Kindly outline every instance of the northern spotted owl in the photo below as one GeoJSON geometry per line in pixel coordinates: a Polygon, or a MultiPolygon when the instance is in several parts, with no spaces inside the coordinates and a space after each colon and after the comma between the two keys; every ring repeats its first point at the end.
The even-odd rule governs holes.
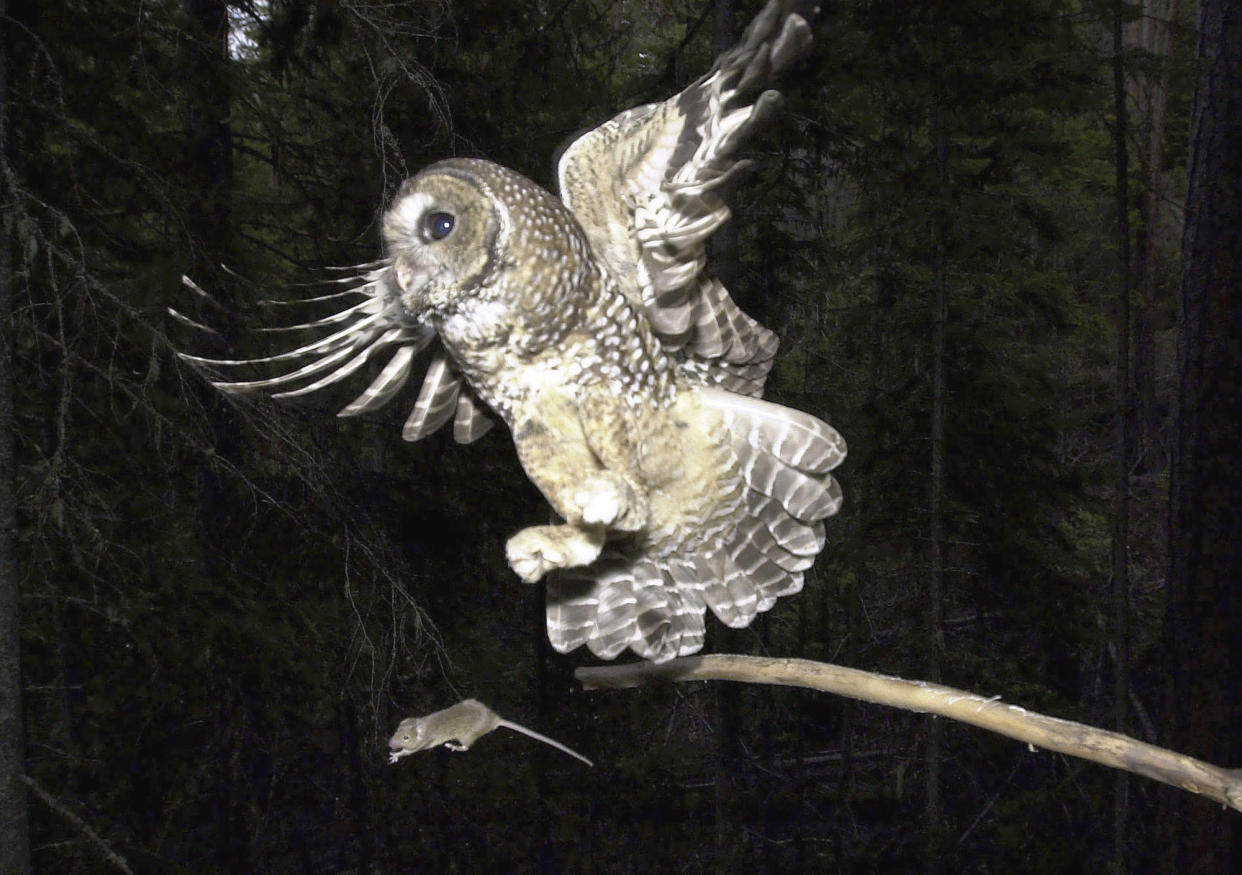
{"type": "Polygon", "coordinates": [[[810,45],[809,7],[773,0],[711,72],[669,100],[629,110],[573,141],[558,163],[560,200],[514,171],[477,158],[442,160],[404,182],[382,220],[386,256],[346,292],[357,303],[308,327],[329,329],[326,337],[286,353],[243,362],[186,357],[212,367],[309,360],[304,366],[269,379],[215,382],[231,393],[280,387],[282,396],[308,394],[350,376],[382,353],[391,356],[367,389],[339,413],[349,417],[390,402],[411,374],[416,354],[431,346],[431,360],[402,435],[416,441],[452,420],[457,441],[473,442],[498,418],[509,427],[522,467],[564,522],[519,530],[505,545],[509,565],[525,582],[547,577],[547,629],[552,646],[564,653],[584,644],[605,660],[628,648],[658,662],[702,648],[706,608],[731,628],[745,626],[780,597],[796,593],[825,540],[823,520],[838,511],[842,493],[830,472],[845,457],[845,443],[832,428],[812,416],[758,399],[778,344],[773,333],[743,313],[707,267],[706,242],[730,215],[719,193],[739,168],[737,145],[775,110],[780,97],[765,86],[810,45]]]}

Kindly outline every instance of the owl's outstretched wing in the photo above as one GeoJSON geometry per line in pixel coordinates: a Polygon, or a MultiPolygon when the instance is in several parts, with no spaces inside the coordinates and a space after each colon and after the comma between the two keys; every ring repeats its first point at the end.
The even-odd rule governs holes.
{"type": "Polygon", "coordinates": [[[771,0],[734,47],[720,56],[710,72],[667,101],[630,109],[573,141],[560,158],[557,170],[561,197],[585,230],[595,252],[648,317],[666,347],[681,353],[691,379],[759,397],[778,344],[774,334],[740,310],[720,281],[707,268],[706,241],[731,216],[720,190],[745,164],[736,157],[740,144],[779,108],[780,94],[766,88],[773,77],[805,53],[812,41],[808,20],[817,8],[814,2],[771,0]]]}
{"type": "MultiPolygon", "coordinates": [[[[401,312],[398,300],[389,293],[391,266],[387,261],[363,266],[361,275],[340,281],[347,286],[343,291],[297,301],[300,305],[340,299],[352,302],[333,314],[307,322],[259,330],[266,332],[324,332],[322,337],[282,353],[248,359],[218,359],[178,352],[180,358],[212,372],[211,385],[231,395],[272,390],[272,398],[287,398],[311,394],[343,380],[388,354],[388,360],[364,391],[337,413],[346,418],[375,410],[390,402],[412,377],[418,355],[433,344],[438,347],[432,327],[410,323],[401,312]],[[284,370],[275,376],[244,380],[222,378],[222,372],[273,366],[284,370]]],[[[421,391],[402,429],[405,440],[418,441],[452,420],[454,438],[460,443],[470,443],[485,434],[495,423],[442,350],[437,348],[424,374],[421,391]]],[[[185,276],[182,283],[200,295],[207,295],[185,276]]],[[[171,308],[170,314],[182,321],[196,324],[171,308]]]]}

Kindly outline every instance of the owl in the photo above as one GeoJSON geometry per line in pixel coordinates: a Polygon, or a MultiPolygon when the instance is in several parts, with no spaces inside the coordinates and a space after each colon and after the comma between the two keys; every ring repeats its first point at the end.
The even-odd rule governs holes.
{"type": "Polygon", "coordinates": [[[557,164],[560,199],[516,172],[485,160],[456,158],[435,163],[403,183],[381,220],[385,255],[340,295],[354,302],[331,317],[297,327],[326,330],[322,339],[285,353],[244,361],[184,357],[207,368],[307,362],[273,378],[214,381],[226,393],[275,389],[283,397],[313,393],[387,357],[371,384],[339,414],[353,416],[389,403],[411,376],[417,355],[430,349],[430,361],[402,436],[414,442],[451,421],[456,441],[472,442],[499,420],[508,427],[521,465],[560,520],[520,530],[506,541],[507,564],[525,582],[547,579],[547,632],[553,648],[564,653],[583,645],[606,660],[627,649],[656,662],[698,651],[704,643],[706,610],[730,627],[744,627],[781,597],[796,593],[825,541],[824,520],[838,511],[843,495],[831,472],[846,455],[839,433],[810,415],[759,399],[778,344],[773,333],[742,312],[707,266],[706,241],[731,215],[720,194],[741,166],[738,145],[775,111],[780,96],[765,85],[809,47],[808,6],[772,0],[708,74],[665,102],[630,109],[572,142],[557,164]]]}

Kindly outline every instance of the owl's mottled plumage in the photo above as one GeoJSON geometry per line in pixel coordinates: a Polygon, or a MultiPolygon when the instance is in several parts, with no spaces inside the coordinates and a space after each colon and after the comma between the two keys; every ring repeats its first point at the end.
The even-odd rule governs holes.
{"type": "MultiPolygon", "coordinates": [[[[846,454],[841,436],[813,416],[758,400],[777,345],[774,335],[742,312],[706,266],[705,242],[730,215],[718,192],[737,170],[736,145],[777,106],[777,93],[761,90],[771,76],[800,55],[810,42],[807,5],[771,0],[735,48],[721,57],[709,74],[666,102],[629,110],[574,141],[558,162],[561,201],[514,171],[474,158],[436,162],[403,184],[382,220],[386,254],[350,293],[361,296],[357,305],[312,325],[343,326],[316,343],[257,362],[312,361],[291,373],[264,380],[216,383],[228,392],[301,385],[280,395],[306,394],[347,377],[381,352],[392,352],[388,363],[342,416],[387,404],[409,377],[416,353],[432,345],[432,358],[403,435],[415,441],[452,420],[456,440],[472,442],[498,418],[510,428],[521,464],[564,523],[526,528],[509,539],[505,552],[512,568],[525,581],[548,577],[547,626],[552,645],[564,653],[583,644],[608,659],[628,648],[657,662],[701,648],[707,607],[727,626],[743,627],[782,596],[795,593],[824,543],[823,520],[837,511],[842,495],[830,472],[846,454]]],[[[245,362],[195,359],[217,367],[245,362]]]]}

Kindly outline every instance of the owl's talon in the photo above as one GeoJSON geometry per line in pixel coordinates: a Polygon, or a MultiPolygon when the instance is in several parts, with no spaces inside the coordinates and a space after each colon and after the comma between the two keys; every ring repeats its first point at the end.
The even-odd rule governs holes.
{"type": "Polygon", "coordinates": [[[647,515],[645,507],[628,483],[617,474],[605,473],[589,477],[583,487],[575,493],[574,500],[581,510],[581,520],[585,525],[613,527],[625,531],[636,531],[645,523],[647,515]]]}
{"type": "Polygon", "coordinates": [[[624,508],[623,498],[614,491],[596,491],[580,490],[575,496],[575,501],[582,509],[582,522],[589,525],[610,525],[618,519],[624,508]]]}
{"type": "Polygon", "coordinates": [[[528,556],[514,557],[511,553],[507,558],[512,569],[525,583],[535,583],[544,576],[547,572],[556,566],[552,563],[546,561],[546,557],[536,553],[528,556]]]}
{"type": "Polygon", "coordinates": [[[588,564],[598,558],[603,542],[603,530],[594,531],[575,526],[564,525],[560,526],[541,526],[524,529],[511,537],[506,544],[506,557],[512,570],[525,582],[534,583],[550,571],[562,568],[577,567],[588,564]]]}

